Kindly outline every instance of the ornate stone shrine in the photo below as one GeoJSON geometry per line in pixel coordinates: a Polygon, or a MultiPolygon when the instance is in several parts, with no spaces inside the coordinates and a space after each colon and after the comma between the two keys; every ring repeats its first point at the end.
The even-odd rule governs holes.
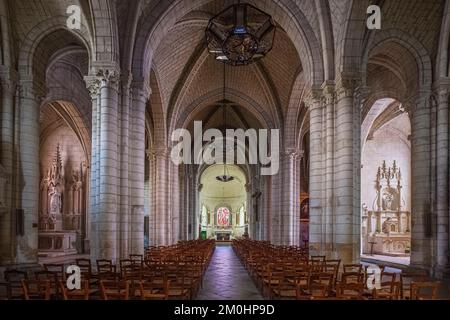
{"type": "Polygon", "coordinates": [[[66,187],[66,181],[64,177],[62,160],[60,146],[58,145],[53,161],[42,180],[40,186],[39,229],[39,240],[38,247],[40,256],[57,256],[78,253],[77,247],[81,241],[82,227],[82,218],[84,214],[85,205],[83,189],[83,172],[81,163],[79,170],[73,170],[71,180],[66,187]]]}
{"type": "Polygon", "coordinates": [[[374,187],[376,194],[372,209],[371,211],[366,204],[363,204],[362,211],[362,230],[363,254],[373,254],[399,256],[406,256],[410,254],[411,238],[411,212],[402,210],[405,205],[402,196],[402,175],[401,170],[394,161],[393,166],[388,168],[384,160],[382,166],[378,168],[374,187]]]}

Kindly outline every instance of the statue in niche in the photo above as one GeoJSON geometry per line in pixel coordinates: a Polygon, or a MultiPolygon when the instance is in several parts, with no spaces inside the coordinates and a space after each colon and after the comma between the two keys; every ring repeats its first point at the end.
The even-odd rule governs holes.
{"type": "Polygon", "coordinates": [[[391,231],[391,218],[387,218],[383,223],[382,226],[382,232],[386,234],[389,234],[391,231]]]}
{"type": "Polygon", "coordinates": [[[61,214],[62,211],[61,194],[56,186],[52,186],[49,193],[50,201],[50,214],[54,215],[55,214],[61,214]]]}
{"type": "Polygon", "coordinates": [[[398,201],[397,197],[396,190],[392,188],[386,188],[383,190],[382,197],[382,210],[385,211],[397,211],[398,209],[398,201]]]}

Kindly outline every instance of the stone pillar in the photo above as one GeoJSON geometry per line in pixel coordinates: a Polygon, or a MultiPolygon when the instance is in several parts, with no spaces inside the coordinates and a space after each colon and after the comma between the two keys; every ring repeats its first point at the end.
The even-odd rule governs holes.
{"type": "Polygon", "coordinates": [[[130,241],[129,248],[131,254],[143,254],[144,248],[144,194],[145,172],[145,112],[148,99],[150,95],[150,88],[148,84],[141,82],[133,82],[133,99],[131,108],[130,119],[130,176],[130,184],[131,224],[129,240],[130,241]]]}
{"type": "MultiPolygon", "coordinates": [[[[98,79],[90,77],[85,79],[92,101],[92,116],[91,157],[89,192],[90,197],[89,206],[90,225],[85,227],[91,228],[91,226],[96,225],[96,221],[98,212],[98,201],[99,197],[97,192],[99,180],[98,177],[99,171],[99,153],[100,113],[100,99],[99,95],[100,83],[98,79]]],[[[98,235],[95,231],[93,234],[91,229],[90,231],[90,253],[94,248],[98,247],[98,235]]]]}
{"type": "Polygon", "coordinates": [[[14,255],[13,244],[13,239],[14,235],[12,231],[13,220],[12,211],[14,206],[13,199],[13,186],[14,158],[14,144],[15,102],[15,98],[17,90],[17,74],[8,68],[0,67],[1,102],[0,109],[0,123],[1,127],[0,136],[0,212],[0,261],[5,264],[13,262],[14,255]]]}
{"type": "Polygon", "coordinates": [[[20,97],[19,101],[20,123],[19,134],[20,143],[18,163],[19,167],[18,188],[18,206],[24,210],[24,235],[17,238],[17,253],[16,258],[18,263],[32,263],[37,262],[38,244],[38,226],[39,182],[40,177],[39,162],[39,118],[40,102],[42,101],[43,93],[31,80],[27,81],[22,80],[20,83],[20,97]]]}
{"type": "Polygon", "coordinates": [[[356,262],[357,258],[354,255],[357,245],[359,251],[359,241],[355,244],[354,229],[354,149],[354,101],[353,97],[356,83],[353,79],[342,79],[337,86],[336,129],[335,152],[335,170],[334,175],[335,183],[336,219],[335,223],[336,237],[336,248],[342,261],[346,263],[356,262]]]}
{"type": "Polygon", "coordinates": [[[155,171],[156,167],[156,158],[153,152],[149,149],[147,149],[147,156],[149,163],[149,185],[150,193],[146,196],[150,197],[150,202],[149,225],[149,246],[155,246],[157,242],[156,237],[156,208],[155,204],[156,194],[156,175],[155,171]]]}
{"type": "Polygon", "coordinates": [[[97,112],[97,151],[96,149],[98,166],[96,173],[97,176],[96,181],[97,186],[96,191],[97,196],[96,200],[97,204],[94,209],[95,214],[91,222],[92,234],[96,240],[96,244],[92,245],[91,256],[94,259],[108,259],[117,260],[120,256],[120,246],[118,242],[118,224],[120,221],[118,218],[119,175],[120,169],[118,155],[118,130],[119,126],[118,117],[118,83],[119,77],[116,71],[100,69],[96,77],[90,78],[99,84],[99,94],[98,98],[99,104],[97,112]]]}
{"type": "Polygon", "coordinates": [[[353,123],[353,242],[353,262],[359,262],[361,251],[361,225],[362,215],[361,192],[361,155],[362,151],[361,130],[362,121],[361,120],[361,113],[365,102],[368,96],[370,91],[369,87],[361,86],[355,89],[354,98],[353,123]]]}
{"type": "MultiPolygon", "coordinates": [[[[168,160],[169,176],[169,189],[170,201],[168,198],[168,204],[169,224],[170,228],[169,233],[170,244],[176,244],[180,239],[180,208],[179,197],[180,193],[179,180],[179,167],[172,162],[169,156],[168,160]]],[[[200,212],[201,208],[197,211],[200,212]]]]}
{"type": "Polygon", "coordinates": [[[431,148],[430,125],[431,118],[429,102],[430,92],[420,92],[410,109],[412,129],[411,148],[412,179],[411,183],[412,187],[412,210],[411,257],[411,265],[418,267],[428,267],[431,263],[431,246],[430,246],[432,227],[431,214],[431,196],[430,192],[431,188],[430,172],[431,168],[431,148]]]}
{"type": "Polygon", "coordinates": [[[325,236],[323,228],[325,224],[325,221],[323,215],[323,177],[324,173],[322,160],[323,154],[323,136],[322,127],[323,119],[322,115],[323,110],[320,98],[317,92],[314,92],[304,101],[309,108],[310,112],[310,183],[309,192],[310,190],[310,220],[309,229],[310,227],[309,244],[311,249],[314,254],[325,252],[325,236]]]}
{"type": "Polygon", "coordinates": [[[326,235],[324,235],[325,249],[331,252],[335,251],[334,243],[336,242],[335,233],[335,224],[336,220],[335,211],[334,193],[335,193],[334,187],[335,183],[334,178],[334,159],[335,123],[334,125],[335,117],[335,103],[336,97],[335,90],[335,86],[333,82],[326,82],[322,87],[323,92],[324,110],[326,126],[324,141],[325,145],[324,166],[324,180],[325,182],[323,187],[324,193],[324,198],[323,202],[325,219],[324,223],[326,235]]]}
{"type": "Polygon", "coordinates": [[[168,167],[167,169],[169,152],[164,146],[153,150],[155,165],[155,187],[154,191],[155,195],[155,211],[154,209],[155,220],[154,224],[155,228],[155,245],[166,245],[170,242],[168,231],[169,233],[169,216],[167,202],[169,197],[168,190],[168,167]]]}
{"type": "Polygon", "coordinates": [[[299,240],[298,233],[300,220],[298,219],[299,211],[296,211],[297,203],[299,200],[299,195],[297,194],[296,177],[296,163],[298,155],[298,150],[294,149],[285,150],[282,161],[282,195],[281,226],[281,243],[285,245],[299,245],[299,240]]]}
{"type": "Polygon", "coordinates": [[[436,235],[437,273],[441,274],[450,274],[449,247],[449,109],[449,98],[450,83],[440,82],[437,91],[437,130],[436,135],[437,139],[436,144],[436,180],[436,209],[437,225],[436,235]]]}

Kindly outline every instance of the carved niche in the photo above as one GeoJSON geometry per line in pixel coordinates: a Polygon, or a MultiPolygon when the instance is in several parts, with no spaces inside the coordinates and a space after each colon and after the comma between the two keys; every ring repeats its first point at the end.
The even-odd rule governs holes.
{"type": "Polygon", "coordinates": [[[63,224],[62,213],[63,209],[64,179],[62,169],[62,162],[60,146],[58,145],[54,158],[41,183],[40,188],[39,229],[43,231],[63,231],[63,224]]]}

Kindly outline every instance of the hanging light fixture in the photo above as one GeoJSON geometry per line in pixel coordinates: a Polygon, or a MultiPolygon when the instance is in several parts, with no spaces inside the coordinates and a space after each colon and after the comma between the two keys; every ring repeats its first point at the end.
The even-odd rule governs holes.
{"type": "MultiPolygon", "coordinates": [[[[226,158],[226,141],[223,141],[223,175],[216,176],[216,180],[226,183],[234,180],[234,177],[230,175],[227,167],[226,158]]],[[[222,107],[223,111],[223,129],[225,133],[226,131],[226,100],[225,96],[226,82],[225,63],[223,66],[223,103],[222,107]]]]}
{"type": "Polygon", "coordinates": [[[206,38],[209,52],[215,55],[217,60],[235,66],[242,65],[247,65],[264,57],[272,48],[276,26],[272,20],[271,16],[251,5],[238,3],[230,6],[211,19],[206,30],[206,38]]]}

